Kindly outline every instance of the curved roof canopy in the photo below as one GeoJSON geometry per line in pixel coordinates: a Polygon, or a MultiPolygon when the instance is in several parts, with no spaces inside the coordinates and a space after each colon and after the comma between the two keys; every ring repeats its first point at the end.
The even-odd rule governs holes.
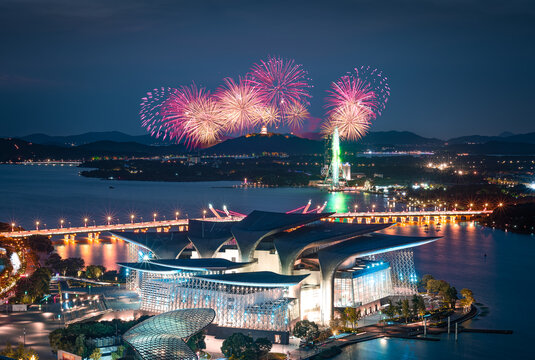
{"type": "Polygon", "coordinates": [[[198,309],[186,309],[176,310],[157,315],[150,318],[133,327],[124,334],[123,338],[138,352],[142,359],[147,360],[196,360],[197,356],[187,345],[184,340],[195,334],[210,324],[215,319],[215,310],[206,308],[198,309]]]}
{"type": "Polygon", "coordinates": [[[180,269],[172,268],[164,266],[159,265],[148,261],[132,263],[116,263],[120,266],[132,270],[143,272],[157,273],[164,274],[169,274],[176,273],[180,272],[180,269]]]}
{"type": "Polygon", "coordinates": [[[211,258],[219,249],[226,242],[233,238],[231,227],[237,222],[227,221],[213,221],[189,220],[188,233],[188,237],[195,247],[201,258],[211,258]]]}
{"type": "Polygon", "coordinates": [[[151,251],[159,258],[176,258],[190,242],[185,232],[174,231],[176,232],[147,232],[143,233],[127,232],[111,232],[112,235],[125,241],[144,248],[151,251]]]}
{"type": "Polygon", "coordinates": [[[245,262],[234,262],[226,259],[220,258],[197,258],[191,259],[153,259],[149,260],[151,263],[159,265],[163,267],[185,270],[195,270],[218,271],[228,270],[243,267],[249,264],[245,262]]]}
{"type": "Polygon", "coordinates": [[[288,274],[292,272],[294,263],[297,258],[305,249],[320,246],[326,244],[333,244],[340,241],[344,241],[362,235],[385,229],[393,224],[356,224],[325,222],[319,222],[321,223],[308,225],[291,232],[283,232],[273,235],[273,241],[281,263],[281,268],[283,273],[288,274]]]}
{"type": "Polygon", "coordinates": [[[272,287],[286,287],[296,285],[308,276],[308,274],[304,275],[283,275],[267,271],[262,271],[258,272],[249,272],[235,273],[211,275],[198,275],[194,277],[213,282],[230,285],[243,286],[272,287]]]}
{"type": "Polygon", "coordinates": [[[267,236],[286,230],[307,224],[328,217],[334,213],[310,214],[299,214],[291,213],[291,214],[272,212],[258,211],[255,210],[242,220],[234,225],[231,229],[237,243],[242,261],[248,261],[252,258],[253,252],[259,243],[267,236]]]}
{"type": "Polygon", "coordinates": [[[441,237],[424,237],[404,236],[381,234],[370,234],[370,235],[358,237],[354,239],[342,242],[336,244],[322,249],[318,251],[318,258],[323,279],[330,279],[340,264],[350,257],[362,257],[423,245],[435,241],[441,237]]]}

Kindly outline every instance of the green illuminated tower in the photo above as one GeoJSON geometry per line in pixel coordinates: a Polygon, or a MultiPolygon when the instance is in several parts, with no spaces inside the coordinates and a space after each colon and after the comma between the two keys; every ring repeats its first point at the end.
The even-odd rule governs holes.
{"type": "Polygon", "coordinates": [[[332,186],[334,188],[339,188],[339,176],[341,161],[340,157],[340,153],[339,132],[337,127],[333,130],[332,141],[332,155],[331,164],[332,186]]]}

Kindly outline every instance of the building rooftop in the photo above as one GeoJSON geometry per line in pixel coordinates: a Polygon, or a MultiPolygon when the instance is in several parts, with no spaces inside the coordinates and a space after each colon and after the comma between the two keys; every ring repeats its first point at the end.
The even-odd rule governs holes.
{"type": "Polygon", "coordinates": [[[174,232],[111,232],[112,235],[125,241],[139,246],[155,253],[160,258],[174,258],[178,256],[186,246],[190,244],[190,241],[187,237],[187,233],[176,231],[174,232]]]}
{"type": "Polygon", "coordinates": [[[302,225],[325,218],[333,214],[334,213],[321,213],[319,214],[315,213],[305,214],[270,212],[255,210],[234,226],[242,230],[255,231],[265,231],[277,229],[286,229],[302,225]]]}
{"type": "Polygon", "coordinates": [[[154,316],[134,326],[123,335],[124,340],[130,344],[140,356],[143,360],[196,360],[197,356],[189,347],[184,340],[199,332],[211,323],[215,317],[215,311],[211,309],[201,308],[199,309],[184,309],[171,311],[154,316]]]}
{"type": "Polygon", "coordinates": [[[219,270],[227,270],[239,268],[251,264],[246,262],[234,262],[226,259],[220,258],[196,258],[194,259],[152,259],[149,261],[163,267],[165,267],[186,270],[200,270],[200,269],[216,271],[219,270]]]}
{"type": "Polygon", "coordinates": [[[200,275],[194,276],[197,278],[229,285],[246,286],[271,287],[286,287],[296,285],[309,275],[283,275],[267,271],[260,271],[258,272],[251,272],[235,273],[211,275],[200,275]]]}

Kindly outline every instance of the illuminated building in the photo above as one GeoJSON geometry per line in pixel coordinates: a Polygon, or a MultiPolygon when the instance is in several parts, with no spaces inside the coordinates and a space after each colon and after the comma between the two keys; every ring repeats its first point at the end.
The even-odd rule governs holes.
{"type": "Polygon", "coordinates": [[[416,276],[411,248],[434,241],[437,237],[413,237],[389,235],[377,233],[393,224],[365,224],[334,222],[330,213],[281,213],[254,211],[240,221],[210,221],[190,220],[188,232],[152,233],[115,233],[133,246],[131,263],[120,263],[128,272],[128,287],[141,293],[142,310],[157,313],[178,309],[202,307],[213,308],[216,312],[214,324],[209,327],[209,333],[222,336],[244,328],[255,336],[265,336],[276,342],[287,343],[291,323],[299,319],[307,319],[327,325],[333,316],[335,307],[359,307],[363,314],[374,313],[392,295],[411,295],[415,293],[416,276]],[[190,258],[184,258],[186,248],[192,249],[190,258]]]}
{"type": "Polygon", "coordinates": [[[207,308],[196,308],[198,309],[178,310],[164,313],[150,318],[138,324],[127,331],[123,336],[124,340],[129,343],[140,357],[142,360],[198,360],[197,356],[186,343],[185,340],[202,330],[212,322],[215,316],[214,310],[207,308]]]}

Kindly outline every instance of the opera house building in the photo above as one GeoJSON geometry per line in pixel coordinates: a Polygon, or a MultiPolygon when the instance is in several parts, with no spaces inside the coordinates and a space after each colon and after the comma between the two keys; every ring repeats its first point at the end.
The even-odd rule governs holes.
{"type": "Polygon", "coordinates": [[[228,218],[215,221],[190,220],[185,231],[153,232],[116,232],[113,236],[128,242],[130,262],[118,264],[126,269],[128,289],[139,292],[141,299],[141,310],[156,314],[180,309],[207,308],[215,310],[215,320],[206,328],[209,334],[224,337],[240,330],[254,337],[263,336],[279,343],[288,343],[290,326],[297,320],[306,319],[327,325],[333,316],[335,308],[356,307],[365,315],[379,311],[390,296],[411,295],[416,291],[416,276],[411,248],[431,242],[438,238],[387,235],[378,232],[393,224],[363,224],[339,222],[332,218],[330,213],[310,213],[304,214],[254,211],[239,221],[228,218]]]}

